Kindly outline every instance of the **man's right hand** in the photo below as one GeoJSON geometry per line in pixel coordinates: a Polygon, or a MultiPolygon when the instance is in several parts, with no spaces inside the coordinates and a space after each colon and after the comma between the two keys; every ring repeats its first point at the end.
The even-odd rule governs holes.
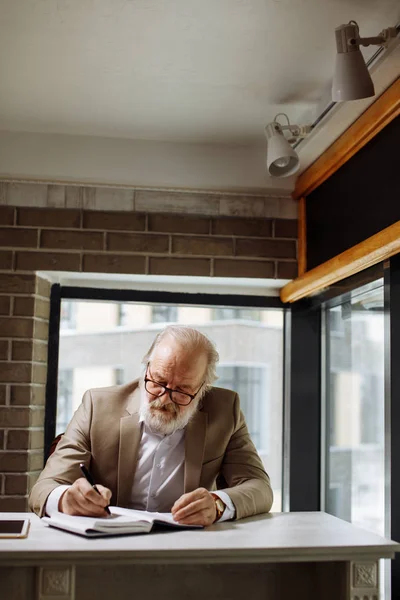
{"type": "Polygon", "coordinates": [[[64,492],[59,501],[58,511],[71,515],[98,517],[103,517],[107,515],[105,508],[109,503],[112,493],[108,488],[98,484],[96,486],[100,493],[99,495],[94,488],[90,485],[84,477],[78,479],[64,492]]]}

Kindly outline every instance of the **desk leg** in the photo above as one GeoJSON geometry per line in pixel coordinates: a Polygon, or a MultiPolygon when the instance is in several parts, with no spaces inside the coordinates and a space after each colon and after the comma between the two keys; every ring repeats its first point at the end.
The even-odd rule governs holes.
{"type": "Polygon", "coordinates": [[[75,600],[75,566],[71,565],[66,566],[49,566],[37,568],[37,600],[75,600]]]}
{"type": "Polygon", "coordinates": [[[349,598],[351,600],[379,600],[380,596],[379,587],[379,561],[352,562],[351,560],[348,564],[349,598]]]}

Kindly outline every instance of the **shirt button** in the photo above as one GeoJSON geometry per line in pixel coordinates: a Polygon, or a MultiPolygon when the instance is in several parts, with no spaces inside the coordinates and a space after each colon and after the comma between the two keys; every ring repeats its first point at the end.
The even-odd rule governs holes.
{"type": "Polygon", "coordinates": [[[152,499],[156,498],[156,493],[152,493],[151,496],[151,498],[154,498],[152,499]]]}
{"type": "Polygon", "coordinates": [[[157,468],[161,468],[161,464],[159,463],[157,464],[156,465],[157,468]]]}

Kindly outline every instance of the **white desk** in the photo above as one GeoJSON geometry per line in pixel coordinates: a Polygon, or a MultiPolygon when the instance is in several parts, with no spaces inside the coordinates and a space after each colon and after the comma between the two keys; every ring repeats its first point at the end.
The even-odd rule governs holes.
{"type": "Polygon", "coordinates": [[[87,539],[48,527],[31,513],[0,513],[0,518],[31,518],[31,527],[28,539],[0,540],[0,598],[16,600],[120,600],[138,598],[142,600],[174,598],[233,600],[247,598],[314,600],[365,599],[378,600],[378,558],[392,558],[400,549],[399,544],[360,529],[327,514],[315,513],[276,513],[213,526],[205,529],[108,538],[87,539]]]}

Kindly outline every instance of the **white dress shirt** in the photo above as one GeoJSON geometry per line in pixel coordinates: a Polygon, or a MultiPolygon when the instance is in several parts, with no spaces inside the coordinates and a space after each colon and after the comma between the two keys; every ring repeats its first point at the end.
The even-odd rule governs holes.
{"type": "MultiPolygon", "coordinates": [[[[153,432],[146,424],[142,423],[142,432],[138,455],[138,462],[134,478],[131,495],[130,508],[155,512],[168,512],[174,503],[184,492],[184,468],[185,452],[184,448],[185,436],[185,429],[179,430],[172,434],[166,435],[153,432]]],[[[70,485],[60,485],[49,494],[46,504],[46,512],[49,516],[58,509],[58,504],[62,494],[70,485]]],[[[214,491],[226,505],[224,512],[219,521],[225,521],[235,517],[235,508],[232,501],[227,493],[222,491],[214,491]]]]}

